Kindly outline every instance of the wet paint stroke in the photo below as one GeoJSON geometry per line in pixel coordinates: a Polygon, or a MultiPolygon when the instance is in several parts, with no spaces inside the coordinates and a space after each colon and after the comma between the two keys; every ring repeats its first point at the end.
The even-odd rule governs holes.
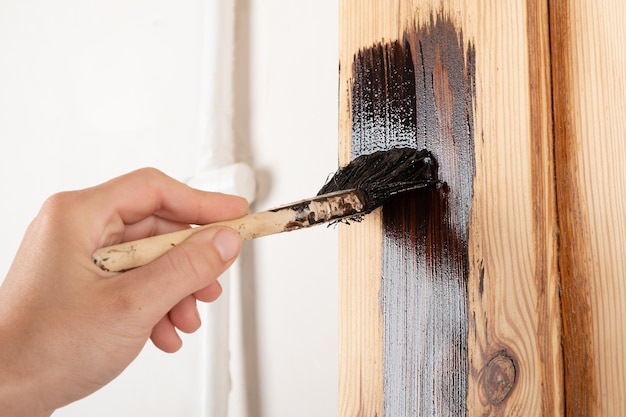
{"type": "Polygon", "coordinates": [[[384,417],[465,415],[468,380],[468,327],[469,223],[475,167],[473,113],[475,68],[473,45],[464,43],[462,34],[447,17],[433,15],[428,24],[407,30],[401,39],[361,50],[355,55],[351,88],[352,136],[351,157],[397,147],[425,148],[433,153],[439,164],[438,178],[443,184],[427,191],[411,192],[395,198],[383,207],[383,231],[380,303],[383,317],[383,340],[384,417]]]}

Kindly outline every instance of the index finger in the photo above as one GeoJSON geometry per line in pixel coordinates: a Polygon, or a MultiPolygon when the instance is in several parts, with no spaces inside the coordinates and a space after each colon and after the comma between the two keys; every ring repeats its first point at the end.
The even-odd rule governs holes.
{"type": "Polygon", "coordinates": [[[205,224],[240,217],[246,214],[248,209],[248,204],[246,200],[240,197],[220,193],[201,191],[190,187],[166,175],[160,171],[152,168],[144,168],[113,179],[101,185],[85,190],[88,195],[88,199],[92,199],[94,204],[105,211],[102,219],[119,219],[126,225],[135,223],[149,216],[154,215],[173,222],[193,224],[205,224]]]}

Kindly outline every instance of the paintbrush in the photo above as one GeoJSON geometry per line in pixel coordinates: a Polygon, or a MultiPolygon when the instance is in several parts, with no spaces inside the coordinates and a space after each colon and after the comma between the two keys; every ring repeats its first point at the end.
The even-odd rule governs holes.
{"type": "Polygon", "coordinates": [[[207,227],[220,226],[227,226],[238,232],[243,240],[247,240],[278,233],[297,230],[319,224],[353,220],[358,221],[365,215],[384,204],[388,199],[398,194],[431,186],[437,183],[436,174],[437,167],[435,159],[428,151],[405,148],[396,148],[357,157],[347,165],[336,172],[321,189],[316,197],[289,204],[270,210],[247,215],[238,219],[219,222],[114,245],[96,250],[92,256],[94,263],[104,270],[118,272],[145,265],[157,258],[192,234],[207,227]]]}

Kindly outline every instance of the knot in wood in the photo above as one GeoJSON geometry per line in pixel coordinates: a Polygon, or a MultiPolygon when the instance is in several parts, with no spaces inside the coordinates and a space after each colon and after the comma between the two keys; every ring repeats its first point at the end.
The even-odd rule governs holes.
{"type": "Polygon", "coordinates": [[[494,356],[483,369],[481,383],[485,391],[486,396],[490,404],[495,405],[501,404],[511,393],[516,383],[516,367],[514,361],[507,353],[503,351],[494,356]]]}

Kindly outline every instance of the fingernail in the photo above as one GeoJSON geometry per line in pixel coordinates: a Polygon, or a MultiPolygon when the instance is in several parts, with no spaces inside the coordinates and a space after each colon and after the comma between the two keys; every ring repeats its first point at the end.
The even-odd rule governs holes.
{"type": "Polygon", "coordinates": [[[240,236],[234,231],[229,229],[223,229],[218,232],[215,237],[213,242],[223,262],[227,262],[233,259],[239,253],[242,243],[240,236]]]}

